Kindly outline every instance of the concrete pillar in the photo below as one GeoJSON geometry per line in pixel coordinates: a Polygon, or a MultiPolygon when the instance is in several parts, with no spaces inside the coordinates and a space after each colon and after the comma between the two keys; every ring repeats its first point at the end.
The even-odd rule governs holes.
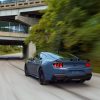
{"type": "Polygon", "coordinates": [[[24,44],[23,47],[23,57],[24,59],[29,58],[33,58],[36,52],[36,48],[35,44],[34,44],[31,42],[27,45],[24,44]]]}
{"type": "Polygon", "coordinates": [[[25,45],[24,43],[23,48],[23,57],[24,59],[27,58],[28,54],[28,45],[25,45]]]}
{"type": "Polygon", "coordinates": [[[38,19],[34,18],[27,17],[19,15],[17,16],[15,16],[15,20],[19,21],[30,26],[31,26],[38,23],[38,19]]]}
{"type": "Polygon", "coordinates": [[[28,58],[33,58],[36,52],[36,48],[35,43],[34,45],[31,41],[28,46],[28,58]]]}

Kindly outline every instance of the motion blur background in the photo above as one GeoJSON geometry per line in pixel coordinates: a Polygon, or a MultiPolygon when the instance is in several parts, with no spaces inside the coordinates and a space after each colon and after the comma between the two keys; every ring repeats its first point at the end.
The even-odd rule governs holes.
{"type": "Polygon", "coordinates": [[[48,8],[45,12],[40,21],[37,25],[33,26],[33,27],[30,32],[30,36],[27,39],[27,43],[31,41],[32,41],[36,44],[38,52],[41,51],[46,51],[59,52],[65,55],[66,55],[66,52],[69,52],[81,57],[81,58],[86,59],[90,59],[93,67],[93,70],[96,72],[100,72],[100,0],[46,0],[47,5],[48,3],[48,8]]]}
{"type": "MultiPolygon", "coordinates": [[[[66,55],[66,52],[69,52],[74,54],[82,58],[83,59],[90,59],[91,63],[92,63],[93,69],[96,72],[100,72],[100,0],[45,0],[46,4],[48,5],[48,9],[43,11],[42,12],[43,15],[38,24],[34,25],[33,26],[30,31],[30,36],[26,39],[26,43],[28,43],[31,41],[36,44],[37,50],[37,52],[44,51],[49,51],[58,53],[58,52],[64,55],[66,55]]],[[[20,33],[20,32],[24,33],[28,33],[28,28],[26,25],[20,24],[16,22],[10,22],[0,21],[0,29],[1,31],[14,32],[20,33]]],[[[0,0],[0,4],[14,3],[19,2],[27,2],[27,0],[0,0]]],[[[9,51],[9,46],[5,48],[4,47],[0,46],[0,50],[5,51],[7,50],[1,50],[4,48],[4,49],[8,48],[7,51],[11,52],[16,50],[14,46],[10,46],[11,48],[11,50],[9,51]],[[13,47],[14,49],[13,51],[12,49],[13,47]]],[[[23,49],[19,46],[17,46],[18,49],[17,50],[19,51],[23,49]]],[[[0,53],[3,54],[3,53],[4,52],[0,53]]]]}

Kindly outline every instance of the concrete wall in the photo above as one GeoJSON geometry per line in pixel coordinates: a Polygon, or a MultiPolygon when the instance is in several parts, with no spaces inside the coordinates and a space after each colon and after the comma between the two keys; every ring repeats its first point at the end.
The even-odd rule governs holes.
{"type": "Polygon", "coordinates": [[[26,59],[30,58],[33,58],[34,57],[36,52],[36,48],[35,44],[34,44],[31,42],[27,45],[24,44],[23,47],[23,58],[25,59],[28,58],[26,59]]]}

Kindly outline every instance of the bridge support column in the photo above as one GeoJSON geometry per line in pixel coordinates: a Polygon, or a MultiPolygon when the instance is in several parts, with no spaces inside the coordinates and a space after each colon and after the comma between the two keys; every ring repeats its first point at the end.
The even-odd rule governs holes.
{"type": "Polygon", "coordinates": [[[31,42],[27,45],[24,44],[23,47],[23,56],[24,60],[26,58],[33,58],[33,56],[34,56],[36,52],[36,48],[35,44],[34,44],[31,42]]]}
{"type": "Polygon", "coordinates": [[[36,48],[35,43],[34,45],[31,41],[28,46],[28,58],[33,58],[36,52],[36,48]]]}
{"type": "Polygon", "coordinates": [[[23,57],[24,59],[28,57],[28,45],[25,45],[24,43],[23,48],[23,57]]]}

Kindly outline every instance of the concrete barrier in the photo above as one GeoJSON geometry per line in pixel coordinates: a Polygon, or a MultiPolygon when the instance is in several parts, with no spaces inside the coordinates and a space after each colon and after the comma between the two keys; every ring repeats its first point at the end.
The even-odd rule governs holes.
{"type": "Polygon", "coordinates": [[[36,6],[40,6],[44,5],[42,6],[46,5],[44,1],[45,0],[31,0],[33,1],[23,2],[12,3],[6,4],[0,4],[0,10],[14,9],[23,8],[31,7],[36,6]]]}

